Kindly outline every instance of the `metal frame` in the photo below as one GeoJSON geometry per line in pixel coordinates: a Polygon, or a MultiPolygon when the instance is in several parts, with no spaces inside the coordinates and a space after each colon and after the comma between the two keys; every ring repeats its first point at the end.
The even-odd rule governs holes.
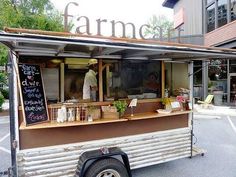
{"type": "Polygon", "coordinates": [[[227,78],[227,93],[228,91],[227,98],[229,104],[230,102],[230,79],[233,75],[234,76],[236,77],[236,73],[229,73],[228,77],[227,78]]]}
{"type": "Polygon", "coordinates": [[[19,132],[17,128],[15,127],[18,127],[18,110],[17,83],[17,79],[15,69],[16,58],[16,54],[12,52],[10,52],[9,55],[8,67],[9,77],[9,85],[11,85],[11,87],[9,87],[9,100],[10,120],[10,131],[11,153],[12,176],[17,176],[17,154],[19,151],[19,132]]]}
{"type": "MultiPolygon", "coordinates": [[[[56,48],[60,47],[63,43],[65,45],[69,44],[77,46],[81,46],[96,47],[98,46],[102,48],[113,48],[117,50],[130,50],[135,53],[138,49],[139,50],[147,51],[139,55],[143,56],[151,51],[157,52],[157,56],[153,55],[155,59],[172,58],[175,60],[181,60],[181,56],[175,54],[182,54],[186,60],[191,60],[195,58],[226,58],[224,57],[232,58],[236,58],[236,51],[219,48],[211,48],[189,45],[181,45],[169,43],[148,43],[147,39],[145,43],[135,42],[108,40],[80,38],[73,38],[51,37],[33,36],[10,34],[0,34],[0,41],[7,43],[12,45],[13,50],[18,50],[19,55],[32,56],[72,57],[84,57],[89,58],[87,57],[93,57],[85,53],[77,52],[72,52],[68,53],[63,50],[62,53],[58,53],[58,50],[52,51],[54,50],[46,50],[53,46],[56,48]],[[23,49],[17,45],[15,46],[11,43],[12,41],[19,42],[24,42],[33,45],[33,44],[44,45],[46,44],[49,45],[41,54],[40,51],[35,51],[35,48],[33,48],[27,52],[23,49]]],[[[113,58],[111,53],[111,55],[107,55],[106,54],[107,58],[113,58]]]]}

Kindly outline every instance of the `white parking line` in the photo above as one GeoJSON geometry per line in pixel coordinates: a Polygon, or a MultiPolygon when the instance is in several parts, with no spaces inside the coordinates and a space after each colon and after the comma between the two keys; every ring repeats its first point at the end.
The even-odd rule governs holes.
{"type": "Polygon", "coordinates": [[[7,153],[11,154],[11,151],[3,147],[0,147],[0,151],[1,150],[7,153]]]}
{"type": "Polygon", "coordinates": [[[8,134],[7,134],[3,137],[0,139],[0,143],[1,142],[7,138],[10,134],[9,132],[8,134]]]}
{"type": "Polygon", "coordinates": [[[230,116],[227,116],[227,118],[231,126],[235,133],[236,133],[236,128],[231,119],[230,120],[230,116]]]}
{"type": "Polygon", "coordinates": [[[221,117],[220,116],[212,115],[196,114],[194,114],[194,119],[221,119],[221,117]]]}

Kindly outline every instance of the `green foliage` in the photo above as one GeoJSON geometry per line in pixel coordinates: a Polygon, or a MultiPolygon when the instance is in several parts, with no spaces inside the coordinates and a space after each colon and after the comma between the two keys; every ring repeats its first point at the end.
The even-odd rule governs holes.
{"type": "Polygon", "coordinates": [[[0,44],[0,66],[2,66],[6,64],[7,62],[7,48],[3,45],[0,44]]]}
{"type": "Polygon", "coordinates": [[[119,113],[123,114],[125,111],[127,107],[127,105],[126,101],[114,101],[113,104],[116,108],[119,113]]]}
{"type": "Polygon", "coordinates": [[[150,25],[150,28],[147,28],[145,31],[145,35],[151,38],[160,38],[160,28],[162,28],[162,37],[167,39],[168,35],[169,30],[173,29],[173,22],[169,21],[166,16],[162,15],[159,16],[153,15],[149,20],[147,24],[150,25]]]}
{"type": "MultiPolygon", "coordinates": [[[[23,28],[30,29],[34,29],[50,31],[63,31],[63,19],[59,12],[55,10],[53,6],[50,1],[51,0],[13,0],[15,1],[9,0],[1,0],[0,7],[0,30],[3,30],[5,26],[6,27],[23,28]]],[[[7,63],[7,48],[2,45],[0,45],[0,65],[3,66],[7,63]]],[[[1,83],[4,80],[0,80],[1,83]]]]}
{"type": "Polygon", "coordinates": [[[61,16],[58,11],[55,10],[53,6],[49,0],[18,0],[17,2],[13,3],[9,0],[2,0],[2,1],[0,5],[0,29],[3,29],[5,27],[14,27],[19,28],[36,29],[50,31],[63,31],[63,26],[62,22],[63,20],[61,16]]]}
{"type": "Polygon", "coordinates": [[[8,90],[2,89],[0,90],[5,99],[9,99],[9,90],[7,89],[8,90]]]}
{"type": "Polygon", "coordinates": [[[0,73],[0,83],[4,85],[8,84],[7,83],[6,81],[7,77],[5,73],[0,73]]]}
{"type": "Polygon", "coordinates": [[[3,95],[0,93],[0,112],[2,110],[2,106],[5,100],[3,95]]]}

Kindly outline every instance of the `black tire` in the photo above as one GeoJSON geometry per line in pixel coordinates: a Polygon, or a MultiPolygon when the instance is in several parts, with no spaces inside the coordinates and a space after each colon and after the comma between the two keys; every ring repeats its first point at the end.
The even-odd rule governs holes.
{"type": "Polygon", "coordinates": [[[125,167],[123,163],[122,164],[119,160],[112,158],[109,158],[105,159],[99,160],[93,163],[87,170],[85,174],[85,177],[104,177],[108,176],[115,177],[129,177],[129,176],[125,167]]]}

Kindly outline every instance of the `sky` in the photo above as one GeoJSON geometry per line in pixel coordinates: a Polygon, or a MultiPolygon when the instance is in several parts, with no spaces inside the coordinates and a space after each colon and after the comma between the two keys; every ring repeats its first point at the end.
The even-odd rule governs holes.
{"type": "MultiPolygon", "coordinates": [[[[122,21],[126,23],[130,22],[134,24],[139,27],[143,24],[147,24],[148,21],[154,14],[158,16],[161,15],[165,15],[169,20],[173,21],[173,9],[163,8],[162,4],[164,0],[145,0],[147,1],[139,0],[51,0],[57,10],[58,9],[63,14],[66,4],[70,2],[78,2],[79,6],[70,5],[69,8],[70,15],[73,15],[73,22],[77,27],[79,22],[75,20],[80,16],[87,16],[90,20],[91,26],[95,25],[97,19],[101,18],[109,21],[114,20],[118,21],[122,21]]],[[[104,33],[108,33],[109,29],[104,33]]]]}

